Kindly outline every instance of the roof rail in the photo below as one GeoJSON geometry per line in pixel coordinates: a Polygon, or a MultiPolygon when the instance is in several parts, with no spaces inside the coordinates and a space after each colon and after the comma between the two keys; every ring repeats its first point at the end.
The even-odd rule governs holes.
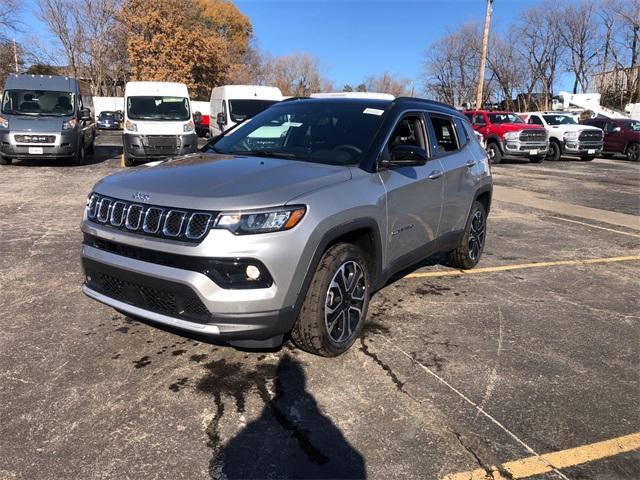
{"type": "Polygon", "coordinates": [[[400,100],[405,101],[416,101],[425,103],[438,106],[445,107],[451,109],[455,109],[453,106],[445,103],[429,99],[421,98],[422,97],[417,97],[401,96],[403,97],[398,97],[397,96],[396,101],[400,100]]]}
{"type": "Polygon", "coordinates": [[[296,100],[310,99],[309,98],[311,97],[299,96],[293,96],[291,97],[287,97],[280,101],[280,103],[296,100]]]}

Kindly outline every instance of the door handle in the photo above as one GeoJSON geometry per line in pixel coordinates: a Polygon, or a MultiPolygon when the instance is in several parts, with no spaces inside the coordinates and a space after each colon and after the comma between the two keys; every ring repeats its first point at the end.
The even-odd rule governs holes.
{"type": "Polygon", "coordinates": [[[440,178],[443,174],[444,173],[440,170],[433,170],[428,176],[428,178],[433,180],[436,179],[440,178]]]}
{"type": "Polygon", "coordinates": [[[466,162],[466,166],[469,168],[476,166],[479,162],[476,160],[470,160],[466,162]]]}

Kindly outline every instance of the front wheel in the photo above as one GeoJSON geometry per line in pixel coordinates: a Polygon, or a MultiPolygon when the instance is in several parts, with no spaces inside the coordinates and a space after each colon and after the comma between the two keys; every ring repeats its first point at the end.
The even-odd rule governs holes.
{"type": "Polygon", "coordinates": [[[1,156],[0,157],[0,165],[11,165],[13,159],[9,157],[1,156]]]}
{"type": "Polygon", "coordinates": [[[448,252],[448,262],[451,267],[462,269],[470,269],[476,266],[480,259],[483,251],[486,237],[486,224],[487,216],[485,208],[481,202],[475,201],[472,207],[463,236],[457,248],[452,251],[448,252]]]}
{"type": "Polygon", "coordinates": [[[555,141],[551,141],[549,145],[549,148],[547,156],[547,160],[554,161],[559,161],[561,156],[561,149],[560,145],[556,142],[555,141]]]}
{"type": "Polygon", "coordinates": [[[502,160],[503,156],[499,146],[495,143],[490,143],[487,148],[487,151],[489,155],[490,163],[495,164],[499,164],[502,160]]]}
{"type": "Polygon", "coordinates": [[[627,148],[626,155],[628,160],[631,161],[636,162],[640,161],[640,144],[639,144],[633,143],[635,144],[630,144],[627,148]]]}
{"type": "Polygon", "coordinates": [[[348,243],[339,243],[327,250],[319,263],[306,296],[297,321],[291,333],[292,340],[300,348],[310,353],[327,357],[333,357],[342,354],[350,348],[362,331],[367,313],[370,291],[369,275],[366,257],[360,248],[348,243]]]}

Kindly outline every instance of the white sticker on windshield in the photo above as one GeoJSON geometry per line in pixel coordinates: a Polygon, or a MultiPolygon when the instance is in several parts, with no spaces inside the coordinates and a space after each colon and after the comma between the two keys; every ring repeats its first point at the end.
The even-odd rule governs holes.
{"type": "Polygon", "coordinates": [[[380,116],[383,115],[384,111],[384,110],[372,108],[366,108],[363,112],[363,114],[368,114],[380,116]]]}

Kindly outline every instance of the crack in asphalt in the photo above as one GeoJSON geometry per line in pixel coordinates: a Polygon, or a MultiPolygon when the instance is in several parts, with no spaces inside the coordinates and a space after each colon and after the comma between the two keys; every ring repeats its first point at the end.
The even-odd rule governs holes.
{"type": "Polygon", "coordinates": [[[488,465],[482,460],[477,452],[470,446],[466,444],[463,440],[462,435],[458,432],[449,428],[447,429],[454,435],[458,442],[474,459],[481,469],[485,471],[488,478],[494,478],[493,474],[497,472],[503,477],[508,480],[512,480],[514,478],[510,472],[498,466],[488,465]]]}
{"type": "Polygon", "coordinates": [[[368,357],[372,359],[375,363],[381,367],[391,379],[398,391],[406,393],[403,389],[405,383],[400,381],[398,377],[392,369],[378,357],[378,355],[372,352],[366,344],[364,337],[361,337],[360,340],[361,345],[360,350],[362,352],[368,357]]]}

